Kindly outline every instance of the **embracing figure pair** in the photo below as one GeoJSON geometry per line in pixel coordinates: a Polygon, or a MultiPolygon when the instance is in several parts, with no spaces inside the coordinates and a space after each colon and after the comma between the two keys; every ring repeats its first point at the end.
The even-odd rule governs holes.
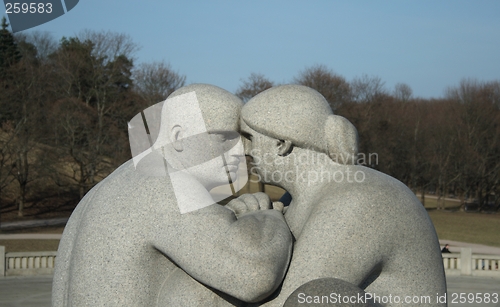
{"type": "Polygon", "coordinates": [[[154,120],[158,122],[156,135],[149,126],[150,148],[134,153],[134,157],[93,188],[81,201],[68,222],[59,247],[53,286],[53,306],[282,306],[297,288],[309,283],[338,284],[349,294],[370,292],[379,297],[401,297],[401,302],[363,302],[361,306],[401,306],[407,296],[430,296],[431,300],[421,306],[440,306],[434,298],[446,292],[443,266],[436,233],[422,205],[407,187],[395,179],[369,168],[357,165],[357,131],[347,120],[333,114],[325,99],[313,89],[297,85],[279,86],[260,93],[244,105],[236,96],[215,86],[195,84],[176,90],[149,119],[146,111],[140,115],[146,126],[154,120]],[[246,194],[233,200],[225,207],[218,204],[213,188],[224,184],[234,192],[245,154],[252,155],[255,170],[264,182],[282,187],[291,194],[292,200],[284,214],[281,206],[273,205],[264,193],[246,194]]]}

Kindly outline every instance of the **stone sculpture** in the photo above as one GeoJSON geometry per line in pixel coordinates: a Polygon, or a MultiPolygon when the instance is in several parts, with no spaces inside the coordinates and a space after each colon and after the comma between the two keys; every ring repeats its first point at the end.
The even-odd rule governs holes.
{"type": "Polygon", "coordinates": [[[179,112],[162,112],[160,130],[151,147],[124,164],[92,189],[82,200],[74,211],[64,231],[58,252],[53,285],[53,306],[228,306],[261,301],[272,293],[282,281],[291,256],[292,238],[282,213],[277,210],[260,210],[270,208],[269,198],[263,194],[246,195],[234,201],[230,206],[241,214],[237,219],[233,211],[216,204],[209,192],[212,187],[235,180],[238,162],[243,153],[233,143],[238,130],[242,102],[235,96],[215,86],[196,84],[180,89],[172,94],[164,104],[183,103],[182,97],[194,98],[199,105],[198,112],[189,113],[195,109],[181,105],[173,109],[179,112]],[[200,113],[205,129],[200,129],[199,123],[200,113]]]}
{"type": "Polygon", "coordinates": [[[310,88],[298,85],[285,85],[269,89],[252,98],[242,109],[241,131],[245,139],[245,152],[253,157],[257,173],[264,182],[284,188],[292,195],[292,201],[285,214],[286,221],[295,239],[292,260],[278,297],[263,306],[283,306],[288,297],[297,289],[303,285],[322,278],[328,278],[349,283],[361,291],[374,294],[380,298],[372,303],[384,306],[402,306],[406,296],[430,297],[429,301],[419,302],[417,306],[446,306],[435,301],[436,295],[443,295],[446,291],[445,277],[437,235],[425,210],[413,193],[401,182],[375,170],[356,164],[357,150],[357,130],[344,118],[334,115],[324,97],[310,88]],[[388,297],[399,298],[388,302],[388,297]]]}
{"type": "Polygon", "coordinates": [[[369,168],[357,165],[357,130],[344,118],[334,115],[323,96],[308,87],[293,85],[278,86],[260,93],[244,105],[237,97],[215,86],[196,84],[177,90],[165,102],[143,112],[129,123],[131,130],[147,133],[148,137],[131,137],[133,157],[90,191],[76,208],[68,223],[59,247],[53,286],[53,306],[308,306],[307,297],[365,297],[348,303],[328,301],[320,303],[329,306],[391,306],[412,305],[404,301],[408,297],[429,297],[429,301],[418,302],[418,306],[444,306],[433,298],[446,292],[444,271],[436,233],[424,209],[412,192],[403,184],[395,179],[369,168]],[[242,195],[223,207],[215,203],[218,199],[210,191],[213,187],[229,183],[233,190],[239,179],[238,172],[244,151],[239,140],[239,130],[244,135],[245,153],[253,157],[256,171],[263,182],[282,187],[292,195],[292,201],[283,215],[279,207],[274,208],[264,193],[242,195]],[[292,234],[294,241],[291,261],[292,234]],[[151,125],[156,119],[161,125],[151,125]]]}

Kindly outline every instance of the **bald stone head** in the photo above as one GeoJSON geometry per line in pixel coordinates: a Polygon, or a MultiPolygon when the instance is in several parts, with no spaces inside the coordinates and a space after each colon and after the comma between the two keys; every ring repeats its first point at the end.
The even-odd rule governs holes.
{"type": "MultiPolygon", "coordinates": [[[[168,98],[169,99],[193,92],[195,93],[205,126],[208,132],[227,131],[238,131],[240,114],[243,104],[242,100],[233,94],[217,86],[206,84],[192,84],[181,88],[172,93],[168,98]]],[[[177,110],[180,114],[185,113],[185,110],[181,104],[177,110]]]]}

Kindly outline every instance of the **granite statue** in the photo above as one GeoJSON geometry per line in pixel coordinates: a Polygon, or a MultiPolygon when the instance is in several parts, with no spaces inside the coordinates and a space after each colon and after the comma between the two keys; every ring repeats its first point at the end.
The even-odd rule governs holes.
{"type": "MultiPolygon", "coordinates": [[[[138,117],[144,120],[146,147],[141,145],[132,159],[125,163],[88,192],[75,209],[66,226],[58,249],[52,293],[52,306],[230,306],[262,301],[277,289],[283,279],[291,257],[292,237],[283,215],[279,210],[273,210],[268,197],[262,193],[244,195],[236,199],[226,208],[217,203],[210,191],[215,186],[231,183],[237,180],[239,163],[243,156],[243,148],[238,136],[240,111],[243,104],[235,95],[214,86],[195,83],[177,90],[152,114],[144,112],[138,117]],[[161,125],[146,127],[156,117],[161,125]]],[[[132,122],[129,129],[140,129],[134,126],[138,122],[132,122]]]]}
{"type": "MultiPolygon", "coordinates": [[[[402,306],[407,296],[434,297],[447,292],[439,244],[433,225],[415,195],[401,182],[377,171],[357,164],[358,150],[357,131],[349,121],[333,113],[323,96],[310,88],[298,85],[285,85],[271,88],[257,95],[244,105],[237,97],[215,86],[195,84],[177,90],[166,101],[145,110],[128,123],[133,157],[95,187],[82,199],[69,220],[59,247],[53,286],[53,306],[303,306],[310,298],[333,294],[370,299],[339,304],[328,301],[326,306],[402,306]],[[272,203],[264,193],[246,194],[234,199],[224,207],[216,203],[237,190],[245,183],[244,154],[252,156],[254,168],[261,181],[284,188],[293,199],[287,208],[272,203]]],[[[435,301],[419,302],[418,306],[442,306],[435,301]]]]}
{"type": "Polygon", "coordinates": [[[254,169],[263,182],[281,187],[291,194],[292,200],[284,215],[294,238],[293,256],[283,284],[276,297],[262,306],[283,306],[292,293],[305,284],[324,279],[351,284],[357,290],[352,292],[352,287],[343,287],[355,294],[360,291],[376,295],[380,298],[370,303],[378,306],[402,306],[406,296],[429,296],[431,301],[419,302],[418,306],[446,306],[436,302],[435,297],[446,293],[446,283],[438,239],[433,225],[424,208],[410,189],[398,180],[370,168],[357,164],[358,150],[357,132],[353,125],[343,117],[334,115],[325,98],[313,89],[299,85],[284,85],[271,88],[257,95],[243,106],[241,116],[241,133],[245,140],[245,152],[253,157],[254,169]],[[399,300],[385,301],[390,296],[399,300]]]}

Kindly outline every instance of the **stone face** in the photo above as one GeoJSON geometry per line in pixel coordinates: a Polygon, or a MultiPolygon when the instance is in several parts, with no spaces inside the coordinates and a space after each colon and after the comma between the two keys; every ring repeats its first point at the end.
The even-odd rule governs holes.
{"type": "MultiPolygon", "coordinates": [[[[186,139],[179,136],[193,128],[185,117],[168,115],[166,120],[162,115],[157,140],[163,138],[167,141],[157,148],[153,147],[140,159],[128,161],[89,191],[74,211],[64,231],[58,251],[53,286],[53,306],[186,306],[193,304],[202,306],[231,306],[261,300],[271,294],[283,280],[291,254],[292,238],[281,212],[274,210],[255,210],[237,219],[232,211],[215,203],[208,190],[220,183],[214,173],[222,172],[227,180],[226,172],[234,172],[235,166],[224,165],[229,159],[242,153],[222,152],[224,163],[210,160],[204,166],[190,164],[192,157],[186,157],[186,139]],[[183,212],[179,203],[179,192],[184,193],[184,201],[205,204],[199,208],[183,212]],[[180,189],[175,188],[171,174],[175,174],[180,189]],[[186,168],[172,166],[177,165],[185,166],[183,161],[189,162],[186,168]],[[174,151],[174,155],[165,154],[166,150],[174,151]],[[174,122],[182,117],[185,122],[174,122]]],[[[220,142],[212,138],[212,132],[236,132],[241,101],[233,95],[215,86],[203,85],[191,85],[172,94],[173,98],[195,91],[210,142],[220,142]]]]}
{"type": "Polygon", "coordinates": [[[269,89],[257,95],[248,102],[242,110],[243,125],[247,125],[252,129],[276,139],[287,139],[297,146],[308,148],[331,155],[340,154],[345,155],[346,159],[351,156],[357,154],[357,132],[350,122],[339,116],[335,116],[324,97],[316,91],[308,87],[299,85],[284,85],[269,89]],[[341,132],[334,134],[324,133],[326,129],[335,130],[341,132]]]}
{"type": "MultiPolygon", "coordinates": [[[[268,306],[283,306],[286,300],[296,289],[309,282],[322,278],[333,278],[342,280],[365,291],[382,296],[430,296],[430,302],[420,302],[418,306],[446,306],[436,303],[435,296],[446,293],[446,286],[443,265],[437,235],[425,210],[413,193],[404,184],[393,178],[370,168],[356,165],[357,135],[355,128],[340,117],[332,114],[325,100],[316,91],[297,85],[286,85],[268,89],[253,98],[242,108],[241,132],[249,139],[245,143],[245,152],[253,156],[255,165],[254,169],[264,182],[282,187],[292,195],[292,201],[285,214],[286,221],[295,238],[293,258],[278,297],[263,305],[268,306]]],[[[385,306],[399,306],[399,304],[388,304],[385,306]]]]}
{"type": "Polygon", "coordinates": [[[242,111],[242,117],[246,119],[245,123],[253,129],[271,137],[276,138],[285,136],[295,144],[305,147],[313,148],[321,150],[326,150],[326,146],[324,134],[324,124],[329,115],[333,114],[325,99],[322,95],[307,86],[285,85],[269,89],[255,96],[247,103],[242,111]],[[265,111],[262,109],[265,104],[265,111]],[[303,107],[307,105],[311,107],[303,107]]]}

